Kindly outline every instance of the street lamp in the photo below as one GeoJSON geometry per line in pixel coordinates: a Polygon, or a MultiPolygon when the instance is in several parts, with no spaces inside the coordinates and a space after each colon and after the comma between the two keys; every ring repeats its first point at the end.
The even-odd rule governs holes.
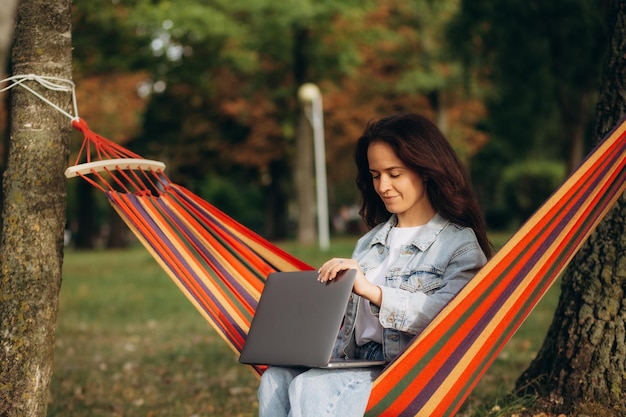
{"type": "Polygon", "coordinates": [[[305,114],[312,127],[313,132],[315,167],[318,228],[318,235],[319,245],[322,250],[327,250],[329,247],[329,219],[328,208],[327,187],[324,128],[322,98],[321,92],[315,84],[309,83],[305,83],[298,89],[298,98],[305,106],[305,114]]]}

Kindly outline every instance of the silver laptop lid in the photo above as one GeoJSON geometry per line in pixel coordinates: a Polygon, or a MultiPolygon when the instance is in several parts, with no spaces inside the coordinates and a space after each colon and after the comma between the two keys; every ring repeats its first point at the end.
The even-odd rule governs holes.
{"type": "Polygon", "coordinates": [[[332,351],[343,317],[356,275],[356,270],[347,270],[339,277],[327,283],[319,283],[317,270],[310,271],[286,272],[271,273],[268,277],[248,333],[239,361],[245,364],[318,367],[326,365],[331,357],[332,351]]]}

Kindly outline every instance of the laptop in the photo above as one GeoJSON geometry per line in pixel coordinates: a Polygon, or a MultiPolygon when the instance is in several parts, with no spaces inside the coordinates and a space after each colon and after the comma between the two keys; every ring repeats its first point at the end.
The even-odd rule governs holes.
{"type": "Polygon", "coordinates": [[[335,279],[326,283],[319,283],[317,270],[290,272],[274,272],[268,276],[240,356],[239,361],[244,364],[320,368],[336,368],[378,366],[386,365],[385,361],[331,359],[332,351],[339,331],[356,275],[356,270],[348,270],[335,279]]]}

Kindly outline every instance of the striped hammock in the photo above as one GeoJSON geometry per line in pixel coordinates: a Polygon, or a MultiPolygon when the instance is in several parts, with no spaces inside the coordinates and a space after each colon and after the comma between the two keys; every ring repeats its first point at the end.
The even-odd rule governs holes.
{"type": "MultiPolygon", "coordinates": [[[[581,165],[416,339],[406,351],[388,366],[375,381],[365,416],[453,416],[488,367],[566,266],[589,235],[626,188],[626,121],[622,121],[587,158],[581,165]]],[[[184,188],[171,182],[164,173],[163,163],[145,159],[91,131],[83,120],[78,119],[72,124],[84,134],[84,143],[75,165],[65,172],[68,177],[80,176],[104,192],[112,205],[129,227],[189,300],[236,353],[240,352],[267,275],[271,272],[312,269],[226,215],[184,188]]]]}

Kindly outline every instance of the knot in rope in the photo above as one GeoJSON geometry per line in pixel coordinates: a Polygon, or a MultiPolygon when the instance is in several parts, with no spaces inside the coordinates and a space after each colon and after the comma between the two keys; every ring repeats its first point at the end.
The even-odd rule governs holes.
{"type": "Polygon", "coordinates": [[[15,87],[20,86],[27,90],[64,115],[73,120],[78,119],[78,111],[75,90],[75,84],[70,80],[57,77],[45,76],[34,74],[27,74],[23,75],[16,75],[0,80],[0,84],[9,83],[6,87],[0,89],[0,92],[7,91],[15,87]],[[51,101],[43,95],[27,85],[26,81],[34,81],[50,91],[70,92],[72,97],[74,115],[69,113],[56,104],[51,101]]]}
{"type": "Polygon", "coordinates": [[[79,117],[72,119],[72,126],[77,130],[84,133],[90,130],[85,120],[79,117]]]}

